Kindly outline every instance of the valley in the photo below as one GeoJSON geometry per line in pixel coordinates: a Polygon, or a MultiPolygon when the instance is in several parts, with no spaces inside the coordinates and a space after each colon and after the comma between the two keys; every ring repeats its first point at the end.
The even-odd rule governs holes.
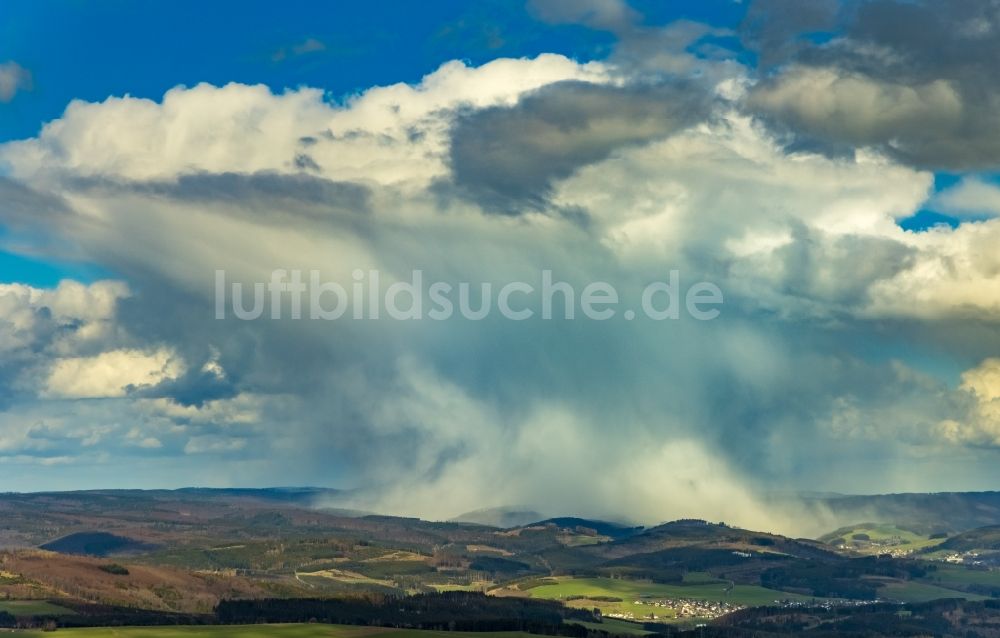
{"type": "MultiPolygon", "coordinates": [[[[953,599],[969,602],[1000,600],[1000,572],[991,566],[1000,551],[993,526],[950,533],[889,523],[855,523],[811,541],[698,520],[682,520],[646,527],[574,518],[549,519],[507,528],[468,522],[435,522],[314,507],[317,490],[238,490],[110,491],[0,496],[5,546],[0,552],[0,615],[11,626],[55,625],[82,635],[101,635],[98,629],[71,629],[118,620],[115,624],[215,625],[225,601],[261,601],[265,612],[239,611],[265,621],[276,609],[291,621],[298,617],[276,605],[280,601],[352,601],[426,600],[435,605],[459,604],[463,596],[484,596],[510,608],[498,614],[559,610],[555,624],[623,633],[720,622],[753,609],[773,609],[796,615],[807,609],[862,613],[862,609],[953,599]],[[975,561],[955,561],[953,555],[975,556],[975,561]]],[[[346,612],[335,606],[314,612],[336,621],[346,612]]],[[[226,632],[224,627],[194,628],[190,631],[226,632]]]]}

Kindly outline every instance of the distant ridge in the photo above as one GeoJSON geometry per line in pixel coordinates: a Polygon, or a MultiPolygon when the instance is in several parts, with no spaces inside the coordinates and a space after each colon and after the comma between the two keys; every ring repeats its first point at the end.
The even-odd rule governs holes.
{"type": "MultiPolygon", "coordinates": [[[[854,495],[812,492],[770,494],[775,511],[793,511],[798,516],[822,522],[824,529],[814,530],[818,534],[863,521],[892,524],[923,534],[946,532],[951,535],[983,527],[1000,525],[1000,491],[977,492],[903,493],[894,494],[854,495]]],[[[324,511],[346,517],[362,517],[376,512],[350,508],[348,504],[362,499],[351,498],[357,491],[322,487],[296,486],[254,488],[220,488],[191,486],[175,489],[95,489],[66,491],[2,492],[0,496],[13,503],[40,497],[70,498],[90,502],[93,507],[116,506],[121,497],[139,497],[165,501],[192,500],[247,499],[266,504],[281,504],[324,511]]],[[[508,506],[474,510],[453,518],[449,522],[468,523],[508,529],[547,522],[566,527],[587,526],[604,523],[628,529],[628,523],[616,523],[572,516],[557,517],[525,506],[508,506]]],[[[619,533],[612,526],[600,533],[609,536],[619,533]]],[[[379,514],[392,515],[391,511],[379,514]]]]}
{"type": "Polygon", "coordinates": [[[980,492],[904,493],[898,494],[839,496],[806,500],[832,513],[843,524],[851,524],[861,521],[869,521],[895,524],[920,533],[931,533],[941,531],[956,533],[982,527],[1000,524],[1000,491],[980,492]]]}
{"type": "Polygon", "coordinates": [[[645,528],[641,526],[632,527],[617,523],[611,522],[573,517],[556,517],[533,523],[529,526],[538,526],[552,524],[562,528],[582,528],[594,530],[598,535],[610,537],[615,540],[626,538],[641,533],[645,528]]]}
{"type": "Polygon", "coordinates": [[[186,487],[172,490],[177,493],[195,495],[210,496],[243,496],[266,500],[308,505],[320,498],[331,498],[343,494],[341,490],[330,488],[304,487],[237,488],[220,488],[186,487]]]}
{"type": "Polygon", "coordinates": [[[544,519],[546,515],[532,510],[513,507],[507,507],[487,508],[473,511],[462,514],[449,520],[449,522],[466,523],[472,523],[494,527],[509,528],[522,527],[544,519]]]}

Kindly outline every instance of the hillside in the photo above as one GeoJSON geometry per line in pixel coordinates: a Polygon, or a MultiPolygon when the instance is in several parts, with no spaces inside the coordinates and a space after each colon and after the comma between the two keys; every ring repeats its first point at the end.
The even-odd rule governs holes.
{"type": "Polygon", "coordinates": [[[112,554],[140,553],[153,550],[157,547],[151,544],[139,542],[129,538],[104,532],[77,532],[41,545],[41,549],[64,554],[74,554],[96,556],[106,556],[112,554]]]}
{"type": "Polygon", "coordinates": [[[13,601],[50,601],[62,606],[101,605],[163,613],[207,614],[220,600],[319,597],[399,597],[460,590],[521,599],[539,598],[624,619],[656,616],[656,622],[717,617],[746,606],[799,605],[819,600],[828,605],[872,605],[876,600],[919,601],[946,598],[980,599],[1000,593],[1000,573],[943,562],[967,547],[988,548],[997,541],[997,527],[975,530],[948,539],[937,554],[912,552],[887,557],[880,543],[900,537],[916,546],[922,536],[894,525],[867,523],[839,529],[819,542],[690,519],[643,528],[578,517],[553,518],[507,528],[464,522],[437,522],[381,515],[358,516],[304,506],[309,490],[289,494],[250,490],[183,490],[0,495],[7,537],[18,539],[22,548],[0,553],[0,594],[13,601]],[[839,547],[845,539],[859,545],[839,547]],[[40,545],[63,553],[41,551],[40,545]]]}
{"type": "Polygon", "coordinates": [[[970,530],[954,536],[941,543],[937,549],[946,550],[962,551],[987,550],[1000,551],[1000,525],[993,525],[970,530]]]}
{"type": "Polygon", "coordinates": [[[295,587],[278,587],[229,573],[207,573],[162,566],[112,563],[103,559],[65,555],[42,551],[0,552],[0,593],[4,598],[28,600],[67,599],[83,602],[153,610],[198,613],[208,613],[222,598],[237,597],[257,598],[282,593],[295,593],[295,587]]]}
{"type": "Polygon", "coordinates": [[[883,523],[861,523],[840,528],[819,538],[820,542],[842,551],[867,555],[889,554],[900,556],[926,551],[940,546],[948,536],[942,532],[926,535],[894,525],[883,523]]]}

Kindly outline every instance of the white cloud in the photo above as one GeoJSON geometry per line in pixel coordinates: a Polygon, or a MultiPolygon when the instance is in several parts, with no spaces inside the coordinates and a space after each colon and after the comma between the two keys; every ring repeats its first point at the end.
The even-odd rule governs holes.
{"type": "Polygon", "coordinates": [[[250,425],[260,422],[267,402],[265,398],[248,394],[241,394],[232,398],[207,401],[202,406],[188,405],[181,405],[171,400],[163,398],[151,399],[141,399],[137,407],[151,415],[168,419],[174,421],[201,424],[232,425],[250,425]]]}
{"type": "Polygon", "coordinates": [[[971,405],[967,416],[963,420],[948,419],[939,424],[939,433],[946,439],[956,443],[970,443],[974,445],[1000,446],[1000,358],[993,357],[982,361],[980,365],[963,373],[961,388],[971,399],[971,405]]]}
{"type": "Polygon", "coordinates": [[[1000,215],[1000,186],[985,182],[981,179],[973,177],[966,177],[956,185],[939,193],[931,203],[935,210],[959,217],[979,217],[1000,215]]]}
{"type": "Polygon", "coordinates": [[[992,323],[1000,316],[1000,280],[996,275],[1000,266],[1000,253],[995,248],[1000,242],[1000,220],[995,219],[983,223],[963,224],[955,229],[940,227],[924,233],[906,233],[900,241],[918,251],[910,265],[893,276],[874,283],[870,291],[871,304],[868,311],[874,316],[901,317],[915,317],[923,319],[954,319],[969,318],[992,323]]]}
{"type": "Polygon", "coordinates": [[[234,452],[242,450],[246,447],[246,440],[229,436],[217,436],[208,435],[204,436],[192,437],[186,444],[184,448],[185,454],[213,454],[234,452]]]}
{"type": "Polygon", "coordinates": [[[31,74],[25,69],[15,62],[11,61],[0,63],[0,103],[11,101],[19,91],[31,88],[32,82],[31,74]]]}
{"type": "Polygon", "coordinates": [[[329,102],[320,89],[304,88],[274,95],[264,85],[250,86],[232,83],[221,88],[203,84],[190,88],[178,87],[167,92],[160,103],[145,99],[112,97],[101,103],[71,102],[62,117],[46,125],[37,139],[5,144],[0,148],[0,159],[10,163],[17,178],[36,178],[64,173],[132,179],[170,179],[187,172],[249,172],[267,170],[293,174],[300,171],[295,159],[305,154],[320,167],[319,174],[338,180],[352,179],[392,184],[416,179],[421,183],[446,173],[442,155],[446,149],[447,112],[463,106],[476,107],[513,102],[522,93],[555,81],[574,79],[602,81],[607,73],[600,63],[580,64],[558,55],[542,55],[533,59],[500,59],[473,69],[458,61],[447,63],[414,86],[402,84],[373,88],[347,100],[342,106],[329,102]]]}
{"type": "Polygon", "coordinates": [[[962,100],[958,91],[945,80],[937,80],[924,84],[893,84],[832,68],[799,67],[788,68],[774,83],[760,84],[752,90],[749,100],[753,106],[792,122],[815,134],[827,136],[861,145],[875,144],[901,132],[909,132],[928,127],[956,127],[961,122],[962,100]]]}
{"type": "Polygon", "coordinates": [[[27,346],[32,332],[41,328],[41,323],[62,327],[57,342],[52,345],[56,351],[68,352],[86,343],[94,343],[110,336],[113,330],[111,323],[115,309],[119,300],[129,295],[128,287],[120,281],[101,281],[88,285],[66,279],[53,289],[41,289],[22,284],[0,284],[0,322],[4,323],[6,329],[0,332],[0,352],[27,346]]]}
{"type": "Polygon", "coordinates": [[[137,350],[112,350],[89,357],[58,358],[53,365],[45,385],[44,396],[55,398],[96,398],[123,397],[130,390],[154,385],[165,380],[174,379],[183,373],[184,365],[174,352],[165,348],[148,352],[137,350]]]}
{"type": "Polygon", "coordinates": [[[114,320],[118,302],[129,295],[128,288],[120,282],[102,281],[87,285],[64,280],[55,289],[42,289],[20,284],[0,284],[0,385],[6,389],[6,396],[0,393],[0,405],[16,396],[36,396],[43,388],[53,362],[57,358],[80,356],[111,347],[124,336],[114,320]]]}
{"type": "Polygon", "coordinates": [[[146,436],[144,432],[138,427],[133,427],[126,435],[125,437],[129,445],[144,449],[159,449],[163,447],[162,443],[158,438],[151,436],[146,436]]]}

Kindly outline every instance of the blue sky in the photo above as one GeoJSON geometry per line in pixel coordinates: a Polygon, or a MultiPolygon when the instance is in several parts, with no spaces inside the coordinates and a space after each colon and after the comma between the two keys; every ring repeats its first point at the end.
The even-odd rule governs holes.
{"type": "MultiPolygon", "coordinates": [[[[533,56],[543,52],[560,53],[583,61],[606,56],[615,37],[577,25],[548,25],[533,19],[525,3],[518,0],[490,0],[474,3],[452,0],[416,4],[402,0],[379,2],[195,2],[66,1],[42,4],[28,0],[10,0],[0,10],[0,60],[16,60],[32,71],[34,88],[5,107],[0,122],[0,141],[36,135],[41,124],[59,116],[71,99],[98,101],[115,94],[158,99],[170,87],[207,82],[218,85],[230,82],[263,83],[276,90],[303,85],[324,87],[334,98],[376,85],[415,81],[447,60],[464,59],[477,66],[493,58],[533,56]],[[323,49],[296,54],[293,49],[312,39],[323,44],[323,49]]],[[[746,7],[730,0],[710,0],[706,2],[636,2],[652,24],[685,18],[733,28],[746,7]]]]}
{"type": "Polygon", "coordinates": [[[93,264],[83,264],[72,262],[60,262],[50,257],[31,257],[16,252],[0,250],[0,282],[5,283],[18,282],[40,287],[50,288],[55,287],[62,279],[73,279],[89,282],[108,275],[107,271],[102,271],[93,264]]]}

